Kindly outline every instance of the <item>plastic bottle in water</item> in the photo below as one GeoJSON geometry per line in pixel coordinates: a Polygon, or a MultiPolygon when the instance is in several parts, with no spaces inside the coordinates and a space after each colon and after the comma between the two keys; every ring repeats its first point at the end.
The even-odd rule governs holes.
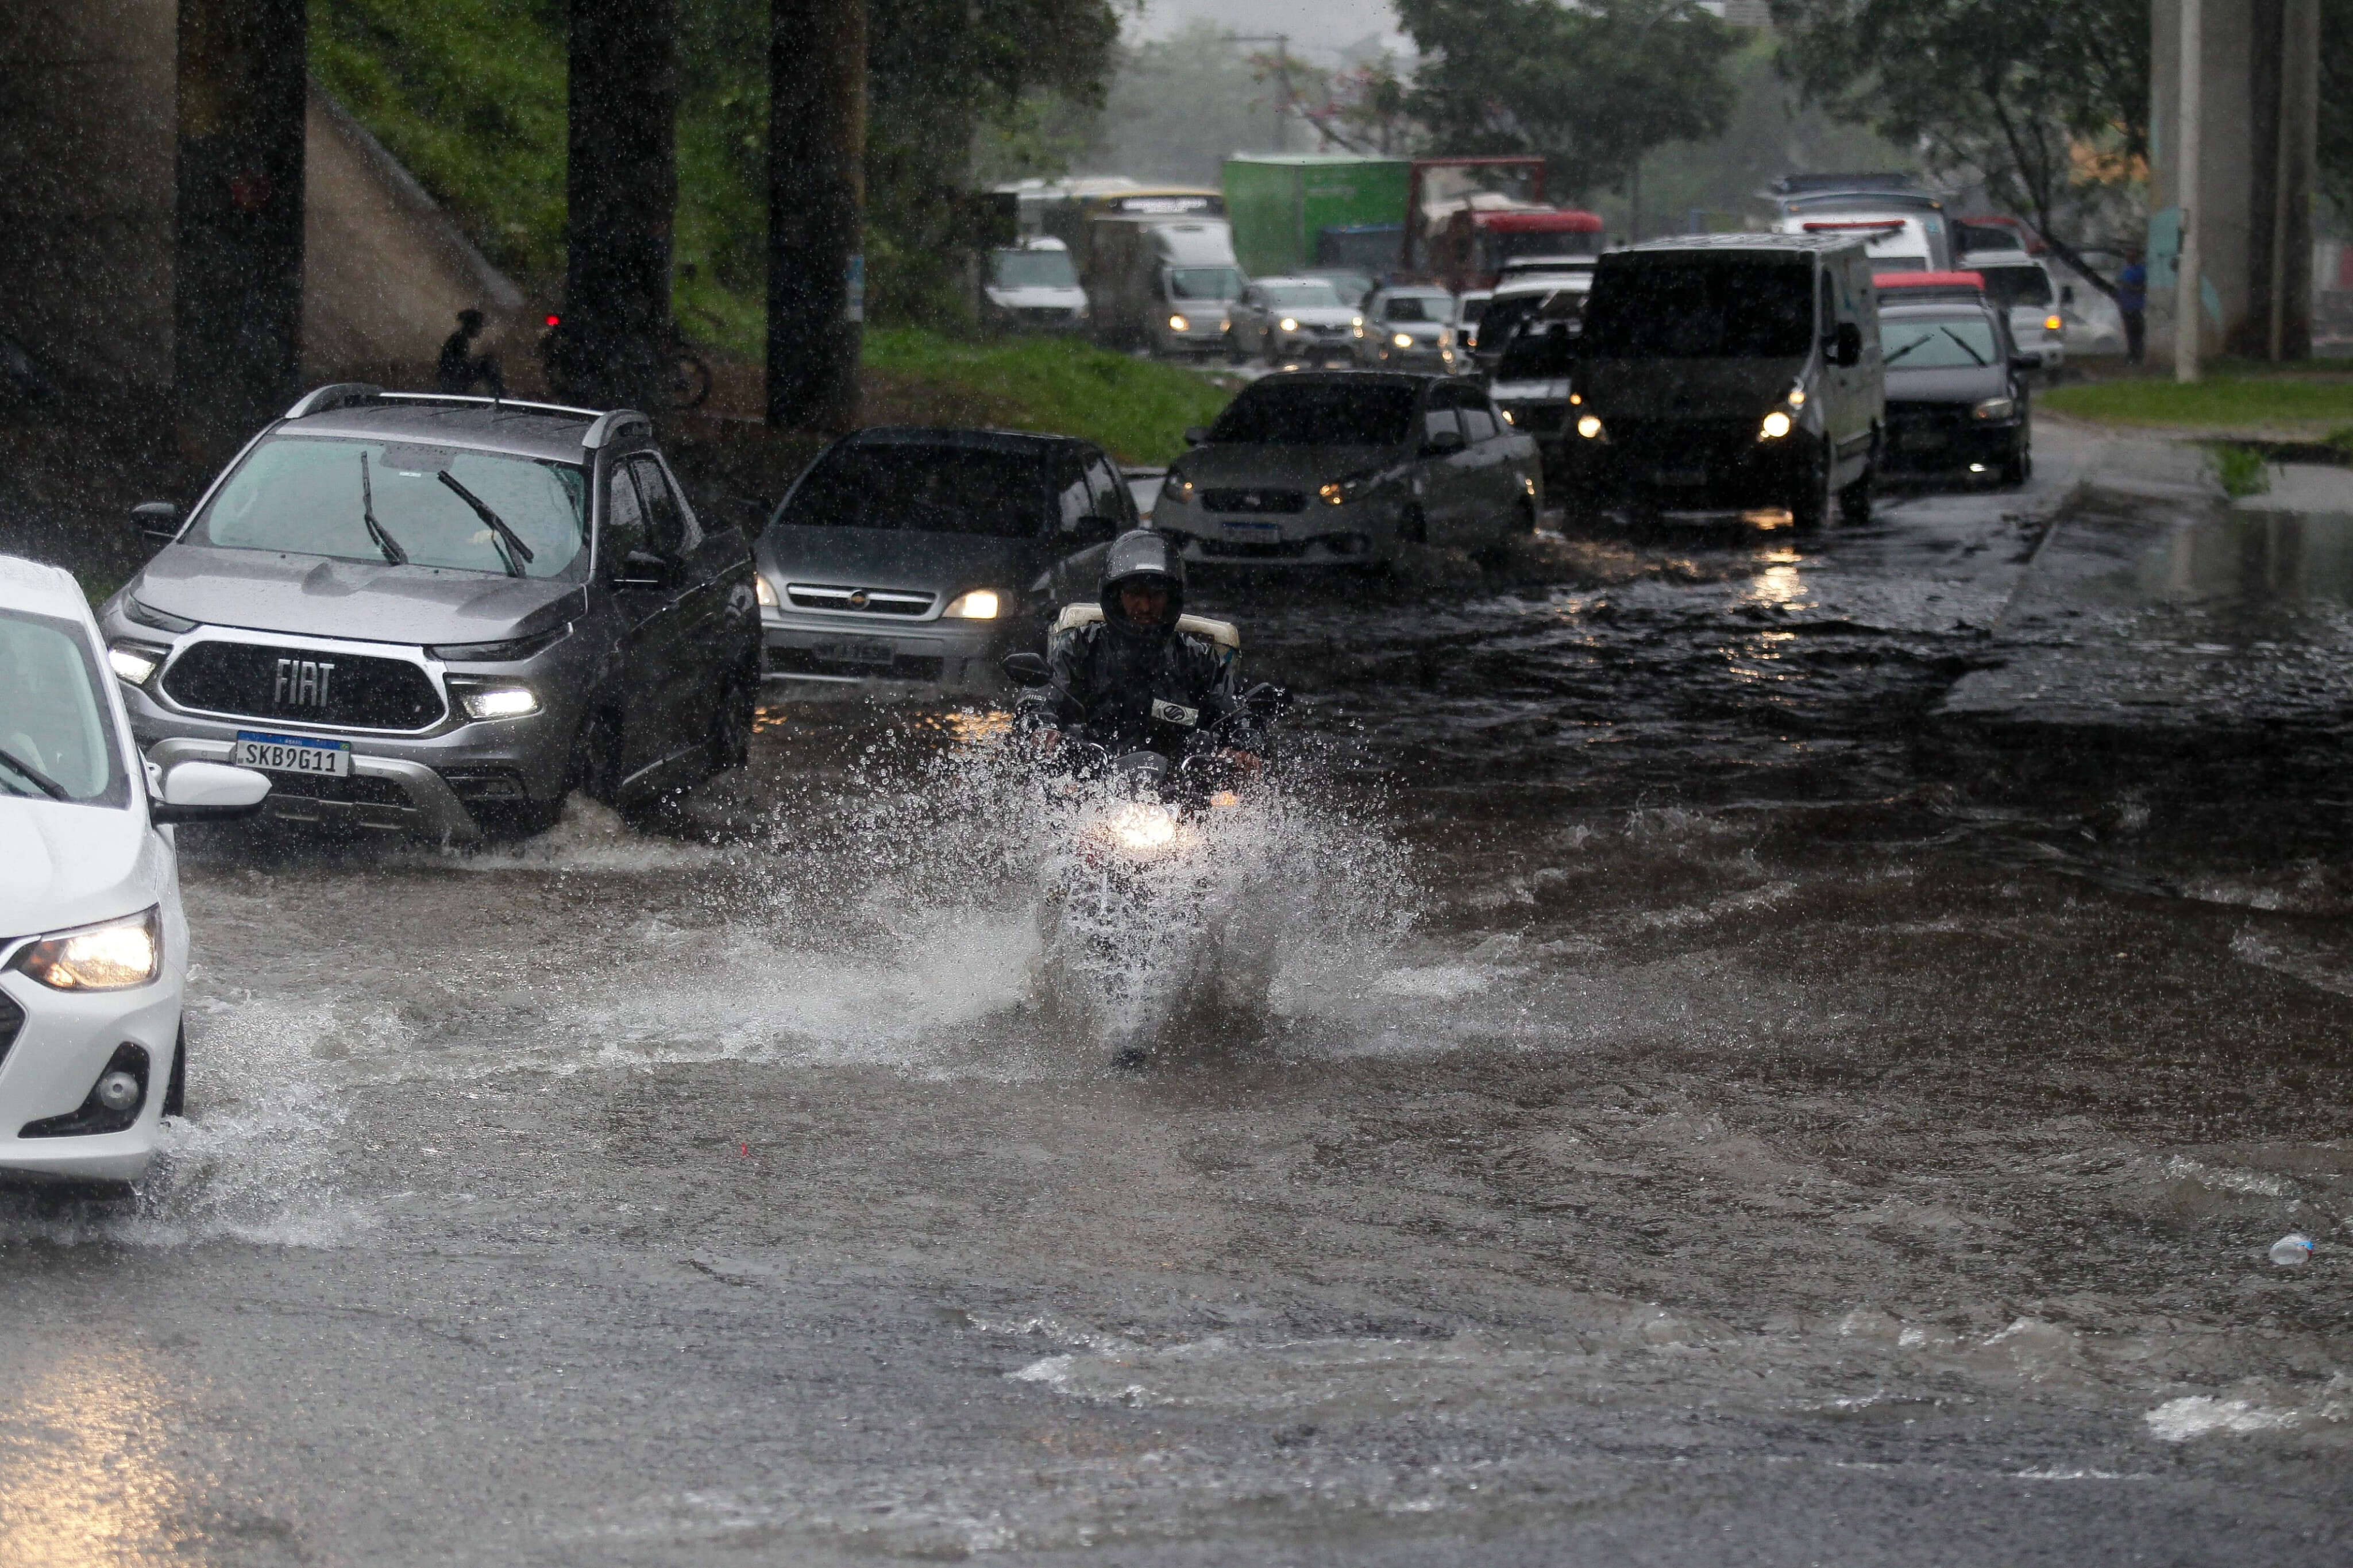
{"type": "Polygon", "coordinates": [[[2274,1264],[2284,1267],[2301,1266],[2308,1261],[2316,1245],[2310,1237],[2300,1233],[2291,1233],[2273,1244],[2269,1250],[2269,1258],[2274,1264]]]}

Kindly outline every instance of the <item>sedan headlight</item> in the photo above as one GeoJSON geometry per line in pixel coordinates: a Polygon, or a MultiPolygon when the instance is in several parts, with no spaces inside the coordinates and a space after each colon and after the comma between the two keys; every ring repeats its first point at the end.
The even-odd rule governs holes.
{"type": "Polygon", "coordinates": [[[109,663],[111,669],[121,680],[135,687],[142,687],[160,667],[166,658],[165,650],[149,646],[128,642],[115,642],[109,647],[109,663]]]}
{"type": "Polygon", "coordinates": [[[1183,314],[1172,314],[1168,319],[1169,329],[1176,331],[1185,331],[1189,330],[1189,321],[1183,314]]]}
{"type": "Polygon", "coordinates": [[[975,589],[965,593],[955,598],[943,612],[943,617],[984,620],[998,618],[1003,612],[1004,599],[997,590],[975,589]]]}
{"type": "Polygon", "coordinates": [[[1759,429],[1759,438],[1768,440],[1785,437],[1794,426],[1788,413],[1778,409],[1767,413],[1763,418],[1759,429]]]}
{"type": "Polygon", "coordinates": [[[765,608],[781,608],[780,599],[776,590],[764,575],[755,573],[755,595],[758,605],[765,608]]]}
{"type": "Polygon", "coordinates": [[[1317,492],[1321,500],[1329,504],[1336,506],[1362,499],[1384,476],[1378,471],[1355,475],[1321,484],[1317,492]]]}
{"type": "Polygon", "coordinates": [[[152,983],[159,973],[162,954],[160,909],[153,907],[137,915],[42,938],[26,947],[10,965],[41,984],[58,991],[110,991],[132,988],[152,983]]]}
{"type": "Polygon", "coordinates": [[[1414,340],[1410,334],[1401,331],[1393,334],[1392,342],[1397,348],[1409,349],[1414,345],[1414,340]]]}
{"type": "Polygon", "coordinates": [[[2003,421],[2011,418],[2016,411],[2016,401],[2010,397],[2004,396],[1984,400],[1975,405],[1970,412],[1976,420],[1990,422],[2003,421]]]}
{"type": "Polygon", "coordinates": [[[528,716],[538,711],[541,707],[535,692],[527,687],[504,683],[493,684],[453,681],[452,691],[469,719],[478,721],[507,719],[528,716]]]}
{"type": "Polygon", "coordinates": [[[1282,318],[1278,324],[1281,331],[1287,332],[1295,332],[1300,328],[1296,318],[1282,318]]]}
{"type": "Polygon", "coordinates": [[[1181,504],[1189,504],[1194,498],[1198,487],[1196,480],[1189,477],[1168,475],[1164,478],[1163,489],[1158,500],[1162,501],[1174,500],[1181,504]]]}

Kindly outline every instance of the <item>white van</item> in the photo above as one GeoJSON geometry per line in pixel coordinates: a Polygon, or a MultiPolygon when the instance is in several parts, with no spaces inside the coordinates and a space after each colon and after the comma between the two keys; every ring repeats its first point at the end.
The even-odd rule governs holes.
{"type": "Polygon", "coordinates": [[[1232,247],[1231,229],[1223,219],[1112,216],[1092,218],[1082,281],[1092,309],[1095,336],[1109,347],[1144,347],[1166,355],[1224,353],[1230,309],[1241,292],[1243,279],[1232,247]]]}
{"type": "Polygon", "coordinates": [[[2020,357],[2036,360],[2042,368],[2051,369],[2063,363],[2065,322],[2060,308],[2063,302],[2046,266],[2021,250],[1972,251],[1961,258],[1960,268],[1981,274],[1989,302],[2005,312],[2020,357]]]}

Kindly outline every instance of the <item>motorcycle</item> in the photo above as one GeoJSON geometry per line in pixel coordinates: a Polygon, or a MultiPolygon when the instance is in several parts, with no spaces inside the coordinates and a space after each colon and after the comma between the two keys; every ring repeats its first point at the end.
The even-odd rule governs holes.
{"type": "MultiPolygon", "coordinates": [[[[1056,748],[1045,784],[1048,805],[1061,816],[1060,848],[1050,857],[1040,903],[1039,992],[1056,1010],[1075,1015],[1109,1047],[1113,1065],[1138,1066],[1186,1010],[1212,998],[1214,979],[1241,980],[1261,965],[1262,952],[1242,951],[1233,941],[1236,919],[1247,909],[1247,883],[1261,868],[1231,852],[1231,822],[1246,814],[1251,769],[1231,755],[1231,730],[1243,721],[1269,722],[1285,710],[1288,694],[1263,683],[1247,693],[1236,713],[1204,726],[1173,704],[1156,704],[1147,744],[1117,752],[1084,742],[1066,741],[1056,748]]],[[[1018,685],[1042,686],[1050,679],[1042,658],[1015,653],[1002,666],[1018,685]]]]}

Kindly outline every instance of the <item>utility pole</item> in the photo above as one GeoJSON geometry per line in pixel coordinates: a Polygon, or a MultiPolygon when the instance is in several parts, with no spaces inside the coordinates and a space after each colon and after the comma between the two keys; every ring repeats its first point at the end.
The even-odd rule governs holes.
{"type": "Polygon", "coordinates": [[[862,220],[867,84],[867,0],[770,0],[767,320],[765,413],[771,426],[838,432],[855,427],[860,418],[859,376],[864,310],[862,220]]]}
{"type": "Polygon", "coordinates": [[[2194,383],[2200,379],[2202,328],[2202,264],[2195,210],[2201,193],[2202,0],[2179,0],[2180,51],[2175,197],[2179,222],[2176,272],[2175,375],[2178,383],[2194,383]]]}
{"type": "Polygon", "coordinates": [[[1273,151],[1280,153],[1287,149],[1287,127],[1295,101],[1288,56],[1289,35],[1224,35],[1224,41],[1236,44],[1273,44],[1275,47],[1275,73],[1279,94],[1275,110],[1273,151]]]}
{"type": "Polygon", "coordinates": [[[298,381],[303,278],[306,0],[180,0],[179,12],[173,333],[175,421],[187,442],[201,451],[230,435],[241,435],[290,401],[298,381]]]}
{"type": "Polygon", "coordinates": [[[678,93],[675,57],[676,0],[569,0],[569,103],[564,375],[574,395],[598,404],[659,411],[668,407],[672,374],[668,340],[671,318],[672,224],[676,200],[675,125],[678,93]]]}

